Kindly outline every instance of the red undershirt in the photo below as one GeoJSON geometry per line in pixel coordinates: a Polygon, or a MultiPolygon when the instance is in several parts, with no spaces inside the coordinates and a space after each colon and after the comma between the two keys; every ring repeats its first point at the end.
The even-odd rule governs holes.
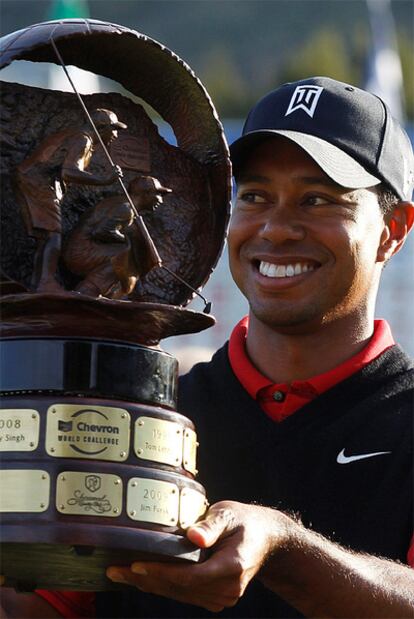
{"type": "MultiPolygon", "coordinates": [[[[229,358],[232,369],[237,378],[252,398],[257,401],[266,414],[276,422],[280,422],[300,408],[308,402],[351,375],[376,358],[395,343],[389,326],[385,320],[376,320],[374,324],[374,334],[364,349],[338,366],[323,374],[312,377],[305,381],[293,381],[290,385],[285,383],[275,384],[259,372],[251,362],[246,353],[246,339],[248,327],[248,317],[245,317],[237,324],[232,333],[229,342],[229,358]]],[[[76,619],[95,616],[94,601],[94,593],[80,592],[45,591],[37,589],[36,593],[44,598],[66,618],[71,619],[76,619]]],[[[414,536],[407,556],[408,564],[414,567],[414,536]]]]}
{"type": "Polygon", "coordinates": [[[37,590],[34,592],[43,598],[65,618],[72,619],[78,619],[86,617],[92,618],[96,616],[95,603],[95,592],[75,591],[55,591],[37,590]]]}

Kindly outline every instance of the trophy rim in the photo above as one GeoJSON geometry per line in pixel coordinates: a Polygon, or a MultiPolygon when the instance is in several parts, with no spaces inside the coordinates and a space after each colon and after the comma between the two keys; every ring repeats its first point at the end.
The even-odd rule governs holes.
{"type": "Polygon", "coordinates": [[[169,337],[199,332],[212,326],[217,322],[212,315],[170,304],[127,300],[123,301],[101,297],[97,299],[77,293],[67,291],[56,293],[29,293],[4,295],[0,300],[1,336],[2,340],[24,337],[46,337],[83,338],[91,339],[92,333],[94,339],[129,344],[136,344],[144,346],[157,346],[161,340],[169,337]]]}

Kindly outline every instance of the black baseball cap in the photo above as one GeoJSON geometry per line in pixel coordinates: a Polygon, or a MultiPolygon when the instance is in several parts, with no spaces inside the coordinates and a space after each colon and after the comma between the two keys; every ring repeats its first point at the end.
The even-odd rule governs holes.
{"type": "Polygon", "coordinates": [[[231,145],[230,150],[234,173],[237,177],[246,158],[256,145],[275,134],[283,136],[293,141],[305,150],[325,172],[330,177],[340,185],[349,188],[365,188],[384,183],[402,200],[411,200],[414,184],[414,157],[410,140],[399,122],[392,116],[388,107],[379,97],[351,85],[325,77],[313,77],[295,82],[284,84],[261,99],[250,111],[242,131],[242,136],[231,145]]]}

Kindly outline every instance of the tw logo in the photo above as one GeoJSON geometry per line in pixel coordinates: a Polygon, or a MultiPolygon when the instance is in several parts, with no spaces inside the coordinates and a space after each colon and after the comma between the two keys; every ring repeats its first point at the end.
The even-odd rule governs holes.
{"type": "Polygon", "coordinates": [[[305,111],[312,119],[320,96],[323,90],[323,87],[310,85],[304,85],[296,87],[288,106],[285,116],[290,114],[297,110],[301,109],[305,111]]]}

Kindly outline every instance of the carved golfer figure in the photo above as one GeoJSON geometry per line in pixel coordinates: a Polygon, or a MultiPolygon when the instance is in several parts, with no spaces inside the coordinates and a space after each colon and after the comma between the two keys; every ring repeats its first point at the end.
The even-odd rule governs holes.
{"type": "MultiPolygon", "coordinates": [[[[144,275],[154,266],[147,240],[136,224],[131,206],[124,196],[118,195],[101,201],[81,217],[78,224],[70,234],[63,252],[63,258],[66,266],[72,273],[85,277],[75,289],[80,293],[94,297],[105,296],[111,298],[119,298],[128,294],[132,291],[139,277],[144,275]]],[[[131,181],[128,188],[131,198],[139,213],[153,211],[163,202],[163,195],[172,191],[162,186],[156,178],[149,176],[140,176],[131,181]]]]}
{"type": "MultiPolygon", "coordinates": [[[[119,167],[113,168],[104,176],[98,176],[87,171],[98,137],[88,123],[80,127],[65,129],[51,135],[41,142],[33,152],[17,166],[16,182],[22,203],[24,220],[30,235],[36,237],[37,242],[31,286],[35,291],[42,292],[62,290],[55,278],[61,247],[61,211],[60,206],[67,183],[87,185],[111,185],[122,173],[119,167]]],[[[103,141],[107,145],[118,136],[116,128],[126,128],[125,124],[119,121],[115,113],[106,109],[96,109],[90,114],[103,141]]]]}

